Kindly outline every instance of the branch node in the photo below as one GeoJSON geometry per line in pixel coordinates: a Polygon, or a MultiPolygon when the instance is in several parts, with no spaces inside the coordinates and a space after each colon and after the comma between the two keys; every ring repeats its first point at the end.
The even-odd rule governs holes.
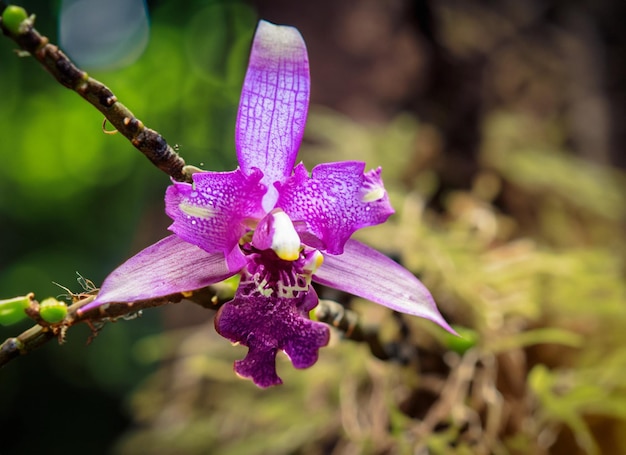
{"type": "Polygon", "coordinates": [[[9,353],[18,351],[21,355],[25,353],[25,347],[23,342],[16,337],[13,337],[6,340],[2,345],[0,349],[1,351],[9,353]]]}

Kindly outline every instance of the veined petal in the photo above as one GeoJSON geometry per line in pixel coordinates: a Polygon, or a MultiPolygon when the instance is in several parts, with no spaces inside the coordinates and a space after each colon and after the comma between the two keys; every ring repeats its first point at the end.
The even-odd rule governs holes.
{"type": "Polygon", "coordinates": [[[294,169],[294,173],[286,182],[276,184],[279,192],[279,198],[276,205],[284,210],[294,222],[305,221],[307,225],[307,231],[322,241],[325,251],[331,254],[341,254],[346,241],[357,229],[382,223],[394,212],[380,177],[381,168],[364,173],[365,163],[352,161],[351,162],[329,163],[320,164],[314,168],[310,178],[302,162],[294,169]]]}
{"type": "MultiPolygon", "coordinates": [[[[254,38],[248,67],[241,96],[236,126],[236,149],[240,167],[247,175],[255,167],[262,170],[264,174],[262,182],[273,190],[272,183],[283,179],[291,174],[304,131],[308,108],[310,83],[307,50],[303,39],[298,30],[293,27],[275,25],[265,21],[260,21],[254,38]]],[[[273,207],[265,207],[268,211],[273,207]]]]}
{"type": "Polygon", "coordinates": [[[95,300],[81,309],[81,313],[107,303],[127,303],[163,297],[182,292],[196,290],[221,281],[233,275],[227,268],[223,253],[208,253],[194,245],[188,243],[182,240],[175,235],[171,235],[146,248],[114,270],[105,280],[95,300]]]}
{"type": "Polygon", "coordinates": [[[429,319],[452,333],[456,333],[441,316],[429,291],[412,273],[383,254],[355,240],[349,240],[345,245],[344,254],[336,256],[325,255],[324,261],[313,277],[313,281],[341,290],[377,303],[396,311],[429,319]]]}
{"type": "Polygon", "coordinates": [[[313,308],[318,303],[313,290],[297,298],[281,298],[273,296],[250,295],[240,287],[235,299],[221,307],[215,319],[215,326],[218,333],[231,341],[248,347],[249,351],[245,358],[235,362],[235,370],[240,376],[252,379],[256,385],[263,388],[282,383],[276,372],[275,359],[278,350],[282,350],[288,355],[295,368],[308,368],[317,361],[319,349],[327,344],[329,339],[329,328],[324,324],[309,320],[305,310],[313,308]]]}
{"type": "Polygon", "coordinates": [[[248,176],[238,169],[231,172],[200,172],[193,174],[193,185],[186,183],[176,182],[166,190],[166,213],[175,221],[169,229],[184,240],[201,248],[210,253],[219,252],[230,255],[242,236],[250,228],[245,225],[245,220],[262,218],[265,213],[262,208],[261,201],[266,189],[260,182],[263,173],[256,168],[248,176]]]}

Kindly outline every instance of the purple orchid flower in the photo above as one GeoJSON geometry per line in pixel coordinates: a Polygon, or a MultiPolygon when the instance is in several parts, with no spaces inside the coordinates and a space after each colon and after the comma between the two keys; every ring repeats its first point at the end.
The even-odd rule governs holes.
{"type": "Polygon", "coordinates": [[[286,353],[296,368],[306,368],[316,363],[319,348],[328,344],[329,330],[326,325],[309,319],[308,314],[319,302],[311,283],[315,282],[357,295],[401,312],[426,318],[453,332],[438,311],[430,293],[414,275],[384,255],[350,238],[357,229],[383,223],[393,212],[381,179],[381,168],[364,173],[365,162],[320,163],[309,175],[303,164],[294,165],[303,135],[308,108],[310,80],[306,47],[297,29],[261,21],[256,32],[240,101],[236,127],[236,149],[240,167],[232,172],[198,172],[193,175],[193,184],[174,182],[165,193],[166,212],[173,220],[172,235],[145,249],[112,272],[105,281],[95,301],[83,308],[83,312],[108,303],[142,301],[196,290],[240,274],[240,283],[234,299],[220,308],[215,319],[216,331],[226,338],[249,348],[246,358],[235,362],[235,372],[262,387],[280,384],[281,380],[276,373],[275,358],[279,349],[286,353]]]}

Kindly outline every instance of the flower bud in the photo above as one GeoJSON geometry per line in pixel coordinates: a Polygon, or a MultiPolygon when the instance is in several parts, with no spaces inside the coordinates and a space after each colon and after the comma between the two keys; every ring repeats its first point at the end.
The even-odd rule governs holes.
{"type": "Polygon", "coordinates": [[[30,306],[32,294],[28,295],[4,300],[0,300],[0,325],[4,325],[4,326],[13,324],[27,317],[27,315],[24,310],[30,306]]]}
{"type": "Polygon", "coordinates": [[[13,5],[7,6],[2,15],[2,25],[12,34],[17,36],[20,32],[20,26],[27,18],[27,14],[25,9],[21,7],[13,5]]]}
{"type": "Polygon", "coordinates": [[[44,321],[52,324],[60,322],[66,317],[67,313],[67,307],[64,303],[59,301],[54,298],[48,298],[43,300],[40,304],[39,312],[40,316],[44,321]]]}

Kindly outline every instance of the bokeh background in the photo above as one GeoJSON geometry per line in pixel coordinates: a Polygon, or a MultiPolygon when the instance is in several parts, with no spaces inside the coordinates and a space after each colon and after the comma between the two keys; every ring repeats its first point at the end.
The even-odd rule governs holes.
{"type": "MultiPolygon", "coordinates": [[[[384,177],[397,213],[386,225],[366,230],[360,238],[394,257],[418,275],[432,291],[443,313],[465,337],[454,341],[430,323],[398,315],[369,303],[325,293],[359,313],[362,323],[378,332],[390,358],[377,360],[366,345],[344,340],[338,331],[313,368],[295,372],[284,358],[278,363],[285,385],[263,392],[232,374],[232,361],[245,353],[214,334],[211,312],[187,302],[146,311],[140,318],[107,324],[88,347],[89,328],[73,327],[63,345],[54,342],[0,369],[0,454],[361,454],[626,454],[626,287],[625,283],[626,142],[626,11],[621,1],[321,0],[309,3],[279,0],[149,1],[149,37],[114,39],[95,51],[86,46],[88,73],[106,84],[142,121],[177,146],[187,162],[214,171],[236,167],[233,139],[236,110],[252,36],[258,18],[299,27],[309,47],[312,81],[312,108],[300,156],[309,167],[320,161],[359,159],[384,168],[384,177]]],[[[163,212],[163,193],[170,181],[120,136],[102,133],[102,116],[78,96],[57,84],[32,58],[16,56],[14,43],[3,37],[0,50],[0,299],[34,292],[39,299],[65,293],[54,282],[80,293],[77,273],[97,284],[120,262],[167,234],[168,219],[163,212]]],[[[59,43],[60,21],[68,3],[32,1],[19,2],[37,17],[37,29],[59,43]]],[[[0,340],[15,335],[31,326],[27,321],[0,329],[0,340]]],[[[97,2],[92,16],[103,16],[108,2],[97,2]]]]}

